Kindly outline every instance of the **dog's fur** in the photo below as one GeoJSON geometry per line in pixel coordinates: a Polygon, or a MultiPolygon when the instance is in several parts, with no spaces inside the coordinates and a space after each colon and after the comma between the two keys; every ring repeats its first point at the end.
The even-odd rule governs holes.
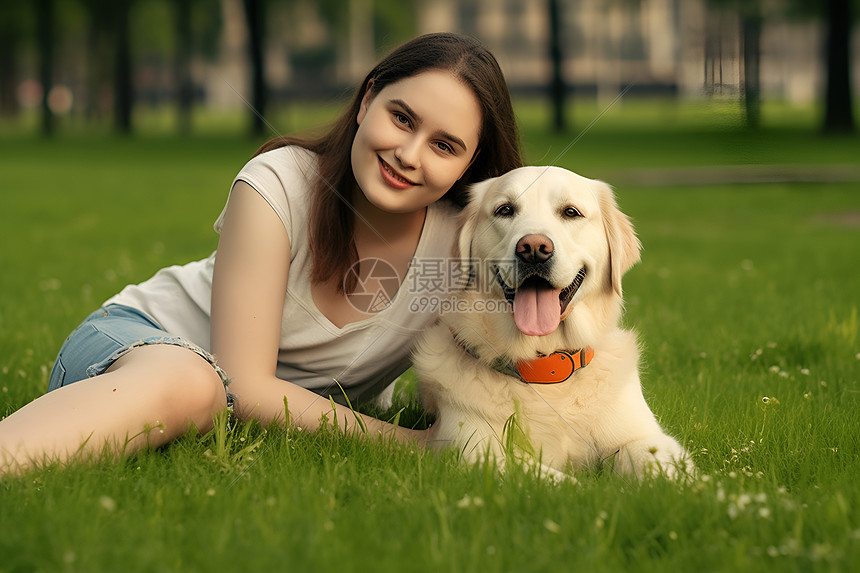
{"type": "Polygon", "coordinates": [[[414,359],[422,405],[436,416],[429,441],[434,447],[457,447],[470,462],[489,455],[502,462],[511,449],[510,431],[521,428],[520,439],[527,438],[534,454],[529,463],[539,462],[551,473],[612,462],[616,471],[637,476],[660,473],[670,476],[687,475],[693,470],[688,453],[674,439],[663,432],[643,398],[638,371],[638,345],[634,334],[617,326],[622,312],[621,276],[639,260],[641,247],[628,217],[619,210],[609,185],[554,167],[526,167],[474,185],[462,216],[458,257],[472,269],[469,284],[453,293],[453,303],[438,324],[425,333],[416,348],[414,359]],[[587,275],[568,305],[560,312],[558,325],[552,332],[524,334],[519,328],[495,272],[511,287],[520,287],[526,273],[538,273],[556,290],[569,286],[584,266],[587,275]],[[495,370],[490,364],[501,357],[514,363],[559,351],[586,348],[594,348],[594,360],[562,383],[529,384],[495,370]],[[546,262],[527,266],[515,253],[525,235],[548,237],[554,249],[546,262]]]}

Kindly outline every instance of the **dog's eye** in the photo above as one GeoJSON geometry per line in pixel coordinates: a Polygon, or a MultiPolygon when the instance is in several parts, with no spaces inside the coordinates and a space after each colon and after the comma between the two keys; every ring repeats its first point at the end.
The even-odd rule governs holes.
{"type": "Polygon", "coordinates": [[[564,217],[574,219],[572,218],[583,217],[579,210],[571,206],[567,206],[563,211],[564,217]]]}
{"type": "Polygon", "coordinates": [[[515,212],[514,206],[510,203],[504,203],[495,209],[494,214],[499,217],[512,217],[515,212]]]}

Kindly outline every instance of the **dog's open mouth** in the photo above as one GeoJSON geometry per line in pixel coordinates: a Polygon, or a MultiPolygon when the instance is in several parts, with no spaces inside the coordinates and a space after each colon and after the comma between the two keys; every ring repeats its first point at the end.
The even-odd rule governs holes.
{"type": "Polygon", "coordinates": [[[508,302],[512,305],[514,318],[517,328],[526,335],[537,336],[549,334],[557,329],[561,320],[561,316],[565,311],[584,280],[587,272],[585,267],[581,268],[571,284],[561,289],[555,288],[544,278],[537,275],[528,276],[517,288],[509,287],[503,280],[497,267],[495,271],[497,280],[508,302]]]}

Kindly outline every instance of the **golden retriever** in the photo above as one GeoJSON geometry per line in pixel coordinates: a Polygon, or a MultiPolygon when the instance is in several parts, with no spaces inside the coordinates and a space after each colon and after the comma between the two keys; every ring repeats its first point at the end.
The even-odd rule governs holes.
{"type": "Polygon", "coordinates": [[[610,461],[615,472],[635,476],[662,474],[673,478],[694,471],[689,455],[676,440],[664,433],[642,396],[638,368],[638,348],[635,334],[617,326],[622,313],[622,275],[639,260],[641,247],[628,217],[619,210],[610,186],[557,167],[525,167],[474,185],[462,216],[459,246],[463,282],[444,303],[441,321],[423,335],[416,347],[414,362],[422,405],[437,417],[430,429],[430,445],[459,448],[468,462],[491,456],[501,463],[513,452],[553,475],[610,461]]]}

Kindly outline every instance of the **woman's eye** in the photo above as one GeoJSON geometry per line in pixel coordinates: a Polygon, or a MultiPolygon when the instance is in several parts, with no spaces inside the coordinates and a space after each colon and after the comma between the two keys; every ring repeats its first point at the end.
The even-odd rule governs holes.
{"type": "Polygon", "coordinates": [[[436,144],[437,148],[444,152],[449,153],[454,153],[454,151],[452,147],[446,143],[444,142],[439,142],[436,144]]]}
{"type": "Polygon", "coordinates": [[[574,207],[569,206],[564,209],[563,213],[566,218],[573,218],[582,217],[582,214],[574,207]]]}
{"type": "Polygon", "coordinates": [[[395,112],[393,114],[395,121],[396,121],[401,124],[405,125],[409,125],[410,123],[409,119],[406,115],[399,113],[395,112]]]}
{"type": "Polygon", "coordinates": [[[494,214],[499,217],[512,217],[515,212],[514,206],[510,203],[504,203],[495,209],[494,214]]]}

